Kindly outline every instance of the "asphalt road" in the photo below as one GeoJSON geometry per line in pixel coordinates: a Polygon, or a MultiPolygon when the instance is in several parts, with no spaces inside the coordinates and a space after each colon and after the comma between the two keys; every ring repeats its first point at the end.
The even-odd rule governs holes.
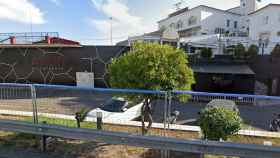
{"type": "MultiPolygon", "coordinates": [[[[50,90],[40,89],[37,93],[37,100],[38,112],[43,112],[65,114],[69,114],[73,115],[83,107],[87,107],[91,109],[95,109],[104,103],[111,98],[114,94],[104,93],[97,93],[76,91],[62,90],[50,90]]],[[[273,105],[269,105],[265,101],[257,106],[249,105],[242,105],[238,106],[241,116],[245,123],[260,129],[268,130],[269,124],[273,117],[273,113],[280,113],[280,103],[275,101],[273,105]]],[[[177,121],[181,121],[190,119],[194,119],[198,118],[198,112],[202,110],[206,105],[206,103],[183,103],[172,100],[172,107],[171,112],[176,110],[180,112],[179,117],[177,121]]],[[[0,104],[0,109],[14,110],[23,111],[32,111],[32,102],[30,97],[23,96],[19,97],[12,96],[8,96],[4,99],[1,99],[0,104]]],[[[164,110],[164,101],[162,100],[154,101],[153,108],[154,113],[153,116],[154,121],[159,123],[163,122],[164,110]]]]}
{"type": "MultiPolygon", "coordinates": [[[[257,106],[249,105],[238,105],[239,110],[242,118],[245,123],[250,125],[256,128],[267,130],[269,129],[269,124],[272,118],[274,113],[280,113],[280,105],[261,105],[257,106]]],[[[187,103],[173,102],[173,103],[171,107],[172,111],[178,110],[180,113],[178,120],[179,121],[193,119],[197,119],[198,117],[198,112],[200,112],[206,105],[206,103],[187,103]]],[[[153,117],[155,122],[163,122],[164,110],[163,112],[164,106],[163,102],[158,101],[154,106],[154,117],[153,117]]]]}

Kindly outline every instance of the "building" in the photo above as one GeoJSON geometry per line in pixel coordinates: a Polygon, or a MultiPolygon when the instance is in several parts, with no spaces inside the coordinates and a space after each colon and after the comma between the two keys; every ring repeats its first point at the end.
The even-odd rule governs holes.
{"type": "Polygon", "coordinates": [[[179,47],[179,36],[177,32],[173,30],[168,30],[160,29],[158,30],[153,32],[142,34],[144,35],[130,37],[126,40],[118,42],[116,45],[119,46],[131,46],[131,44],[138,41],[139,42],[160,43],[158,44],[169,44],[174,46],[179,47]]]}
{"type": "Polygon", "coordinates": [[[261,54],[269,54],[273,49],[277,43],[280,43],[280,27],[279,29],[280,21],[280,4],[270,4],[266,6],[255,11],[250,13],[249,15],[250,23],[250,28],[249,33],[251,40],[262,48],[260,51],[261,54]]]}
{"type": "MultiPolygon", "coordinates": [[[[159,21],[158,24],[159,30],[164,30],[170,34],[178,34],[179,42],[185,46],[189,53],[194,53],[205,47],[212,48],[215,54],[223,54],[224,49],[235,45],[241,42],[244,46],[248,47],[252,44],[259,46],[260,54],[269,54],[277,43],[280,43],[280,31],[279,27],[280,21],[280,4],[270,4],[262,8],[258,8],[258,4],[257,0],[240,0],[240,6],[226,10],[219,9],[203,5],[192,8],[184,8],[168,15],[168,17],[159,21]]],[[[157,36],[149,36],[151,39],[157,36]]],[[[142,39],[144,39],[142,35],[142,39]]]]}
{"type": "MultiPolygon", "coordinates": [[[[277,43],[280,43],[280,4],[271,4],[259,9],[257,0],[240,0],[240,6],[226,10],[219,9],[203,5],[192,8],[185,8],[169,14],[167,18],[163,19],[158,22],[159,30],[166,30],[178,32],[180,45],[184,47],[188,53],[198,53],[201,48],[211,48],[216,56],[218,57],[224,54],[224,50],[231,48],[241,42],[246,48],[255,43],[259,48],[259,54],[264,55],[269,55],[277,43]]],[[[197,83],[194,87],[195,90],[201,91],[223,92],[246,93],[268,94],[272,95],[279,94],[279,83],[278,85],[279,76],[272,64],[276,67],[277,63],[270,63],[267,56],[265,57],[259,57],[250,63],[244,62],[240,63],[233,60],[222,60],[215,58],[210,61],[190,62],[195,74],[197,83]],[[267,93],[259,93],[256,87],[264,83],[268,88],[267,93]],[[262,62],[266,64],[266,68],[262,68],[262,62]],[[272,87],[275,87],[274,91],[272,87]]]]}
{"type": "Polygon", "coordinates": [[[108,78],[108,65],[111,61],[111,59],[119,56],[128,50],[128,47],[112,46],[88,46],[82,45],[78,42],[60,37],[58,33],[54,32],[31,32],[26,33],[0,33],[0,82],[9,83],[31,83],[54,84],[76,85],[76,72],[94,72],[94,82],[96,87],[109,87],[108,78]]]}

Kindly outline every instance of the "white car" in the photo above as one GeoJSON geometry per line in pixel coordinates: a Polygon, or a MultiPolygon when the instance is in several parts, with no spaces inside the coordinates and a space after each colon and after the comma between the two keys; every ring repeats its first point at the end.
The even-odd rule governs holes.
{"type": "Polygon", "coordinates": [[[103,122],[122,122],[131,121],[141,116],[141,108],[143,104],[143,101],[138,101],[133,102],[125,100],[124,98],[118,97],[113,97],[107,102],[99,108],[94,109],[90,111],[87,115],[87,117],[94,120],[95,121],[97,117],[97,113],[100,112],[102,113],[102,118],[103,122]]]}

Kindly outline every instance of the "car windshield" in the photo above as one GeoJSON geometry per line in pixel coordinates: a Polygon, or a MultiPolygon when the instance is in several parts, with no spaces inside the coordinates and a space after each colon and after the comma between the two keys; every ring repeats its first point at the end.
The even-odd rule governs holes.
{"type": "Polygon", "coordinates": [[[105,104],[101,109],[105,111],[114,112],[122,112],[122,109],[125,108],[126,104],[126,101],[116,100],[117,99],[113,99],[108,102],[106,103],[105,104]]]}

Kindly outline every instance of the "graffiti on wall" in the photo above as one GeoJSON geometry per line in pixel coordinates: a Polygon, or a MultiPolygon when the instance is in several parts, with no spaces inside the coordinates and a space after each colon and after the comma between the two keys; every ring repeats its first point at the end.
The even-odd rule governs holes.
{"type": "Polygon", "coordinates": [[[98,47],[92,46],[86,46],[79,48],[39,48],[41,47],[35,48],[12,48],[0,48],[0,81],[3,82],[30,83],[58,84],[76,84],[76,72],[88,72],[93,71],[95,75],[95,83],[100,87],[108,87],[109,85],[107,81],[108,75],[107,67],[110,63],[112,58],[117,57],[128,49],[125,47],[110,47],[102,46],[98,47]]]}

